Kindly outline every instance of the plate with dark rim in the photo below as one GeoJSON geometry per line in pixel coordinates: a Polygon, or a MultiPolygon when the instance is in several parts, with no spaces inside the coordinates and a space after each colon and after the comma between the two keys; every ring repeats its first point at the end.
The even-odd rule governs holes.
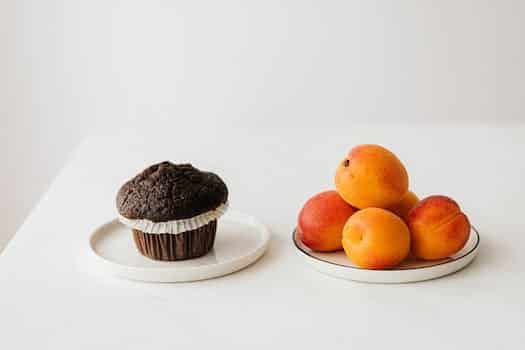
{"type": "Polygon", "coordinates": [[[448,258],[439,260],[427,261],[408,259],[395,268],[382,270],[373,270],[361,268],[355,265],[348,259],[343,251],[325,253],[313,251],[301,242],[296,229],[293,233],[293,241],[301,257],[306,262],[318,271],[337,278],[370,283],[402,283],[415,282],[439,278],[453,273],[462,269],[472,262],[478,252],[480,244],[480,236],[477,228],[471,227],[471,231],[467,242],[463,248],[459,252],[448,258]]]}

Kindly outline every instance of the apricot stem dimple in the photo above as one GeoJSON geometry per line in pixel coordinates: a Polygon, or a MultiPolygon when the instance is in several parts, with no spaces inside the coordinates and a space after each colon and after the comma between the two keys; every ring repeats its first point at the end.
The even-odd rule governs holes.
{"type": "Polygon", "coordinates": [[[348,160],[350,159],[345,159],[343,163],[344,168],[345,167],[348,167],[350,161],[348,160]]]}
{"type": "Polygon", "coordinates": [[[356,227],[356,228],[352,235],[349,237],[351,242],[355,244],[359,244],[363,239],[363,233],[361,228],[356,227]]]}

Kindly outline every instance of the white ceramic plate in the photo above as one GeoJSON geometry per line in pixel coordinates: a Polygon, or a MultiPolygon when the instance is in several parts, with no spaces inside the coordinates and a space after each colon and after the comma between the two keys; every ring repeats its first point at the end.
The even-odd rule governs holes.
{"type": "Polygon", "coordinates": [[[262,256],[268,245],[270,236],[267,229],[253,217],[233,211],[229,211],[219,219],[214,248],[205,256],[194,259],[172,262],[156,261],[142,256],[136,249],[132,236],[131,230],[115,219],[101,226],[92,233],[89,240],[88,264],[99,272],[127,279],[154,282],[183,282],[207,279],[229,274],[248,266],[262,256]]]}
{"type": "Polygon", "coordinates": [[[342,251],[338,252],[326,253],[314,252],[302,243],[298,236],[297,231],[293,232],[293,241],[303,259],[317,270],[323,273],[339,278],[357,281],[373,283],[402,283],[422,281],[441,277],[455,272],[465,267],[474,259],[478,252],[480,240],[479,232],[472,226],[469,239],[463,249],[456,254],[446,259],[431,261],[409,260],[404,262],[399,266],[395,268],[386,270],[372,270],[360,268],[352,264],[342,251]]]}

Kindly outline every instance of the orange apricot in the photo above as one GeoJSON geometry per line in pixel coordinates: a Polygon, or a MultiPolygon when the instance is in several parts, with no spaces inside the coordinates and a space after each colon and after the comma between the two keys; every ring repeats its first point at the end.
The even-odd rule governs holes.
{"type": "Polygon", "coordinates": [[[400,217],[406,222],[407,222],[409,211],[420,201],[416,194],[409,190],[402,199],[398,202],[387,209],[400,217]]]}
{"type": "Polygon", "coordinates": [[[378,208],[368,208],[359,211],[350,217],[347,221],[343,229],[342,245],[347,256],[357,266],[369,269],[385,269],[394,267],[403,261],[407,256],[410,250],[410,234],[408,228],[401,218],[390,212],[384,209],[378,208]]]}
{"type": "Polygon", "coordinates": [[[408,216],[408,224],[411,232],[412,246],[411,250],[413,255],[418,258],[428,260],[442,259],[450,256],[461,250],[467,242],[470,232],[470,224],[468,218],[461,210],[458,204],[452,199],[448,197],[439,195],[435,195],[426,198],[419,202],[410,212],[408,216]]]}
{"type": "Polygon", "coordinates": [[[342,249],[341,238],[342,240],[342,230],[347,220],[356,210],[341,198],[336,191],[332,190],[319,193],[308,200],[300,212],[298,218],[298,231],[301,241],[307,246],[313,250],[318,251],[334,251],[342,249]]]}
{"type": "Polygon", "coordinates": [[[337,167],[335,178],[335,186],[340,195],[351,205],[357,208],[362,209],[372,207],[386,208],[399,202],[408,190],[409,179],[406,169],[398,158],[391,152],[382,146],[366,144],[353,148],[337,167]]]}

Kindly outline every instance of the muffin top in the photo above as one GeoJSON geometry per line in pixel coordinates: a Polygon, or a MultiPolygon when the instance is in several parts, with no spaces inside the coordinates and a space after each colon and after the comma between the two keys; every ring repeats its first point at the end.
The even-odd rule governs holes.
{"type": "Polygon", "coordinates": [[[175,164],[166,161],[161,163],[150,166],[122,186],[118,192],[116,199],[117,208],[121,216],[130,219],[145,219],[155,222],[162,222],[190,218],[214,209],[227,202],[228,196],[228,190],[224,182],[214,173],[201,171],[190,164],[175,164]]]}

